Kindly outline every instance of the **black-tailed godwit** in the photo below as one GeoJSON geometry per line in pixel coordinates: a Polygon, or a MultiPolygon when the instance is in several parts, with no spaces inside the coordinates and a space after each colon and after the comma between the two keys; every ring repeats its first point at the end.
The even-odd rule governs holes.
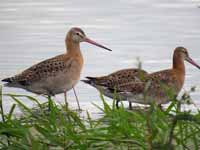
{"type": "Polygon", "coordinates": [[[185,77],[185,69],[184,60],[190,63],[200,69],[200,66],[195,63],[189,56],[187,49],[183,47],[177,47],[174,51],[172,68],[148,74],[142,70],[140,71],[145,73],[141,77],[140,72],[138,75],[139,70],[136,71],[136,74],[131,74],[132,77],[128,78],[127,77],[128,70],[123,71],[121,75],[116,72],[110,75],[101,77],[86,77],[89,79],[83,81],[95,87],[105,95],[109,97],[113,97],[114,91],[116,91],[121,100],[128,100],[129,102],[133,102],[143,104],[149,104],[154,102],[158,105],[164,104],[169,102],[172,97],[176,97],[182,88],[184,83],[185,77]],[[118,82],[119,78],[122,82],[118,82]],[[116,78],[111,78],[114,77],[116,78]]]}
{"type": "MultiPolygon", "coordinates": [[[[67,91],[73,88],[79,80],[84,60],[80,48],[80,42],[87,42],[89,43],[105,49],[111,51],[111,49],[105,47],[97,43],[86,37],[86,36],[82,29],[75,27],[70,29],[66,36],[65,40],[66,48],[66,53],[57,56],[43,61],[27,69],[21,73],[14,76],[15,77],[7,78],[2,80],[3,82],[7,82],[6,86],[10,87],[14,87],[21,88],[34,93],[38,94],[42,94],[50,96],[53,96],[60,93],[64,93],[66,106],[67,104],[67,91]]],[[[77,99],[77,103],[80,109],[79,103],[77,99]]]]}

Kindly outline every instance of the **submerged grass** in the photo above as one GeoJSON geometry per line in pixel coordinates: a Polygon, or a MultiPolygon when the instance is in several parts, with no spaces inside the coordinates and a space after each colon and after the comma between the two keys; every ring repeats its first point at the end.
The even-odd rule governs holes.
{"type": "Polygon", "coordinates": [[[2,105],[3,100],[1,91],[0,96],[0,109],[2,120],[0,123],[0,149],[5,150],[68,150],[102,150],[106,149],[111,150],[130,150],[147,149],[151,150],[186,149],[200,149],[200,111],[194,114],[190,111],[181,111],[180,108],[184,100],[189,98],[184,95],[180,101],[174,99],[168,107],[164,110],[162,110],[153,103],[148,109],[139,109],[132,111],[126,110],[122,104],[118,110],[115,106],[115,99],[112,106],[108,105],[103,96],[101,96],[103,104],[103,108],[97,106],[104,114],[100,119],[92,119],[89,113],[87,113],[87,119],[81,118],[78,113],[59,105],[55,104],[52,99],[48,99],[51,111],[47,111],[47,104],[42,104],[36,99],[32,97],[24,95],[17,95],[9,94],[5,95],[13,99],[15,102],[10,109],[9,113],[5,115],[2,105]],[[38,109],[32,109],[23,104],[20,99],[22,96],[35,103],[38,109]],[[14,112],[17,104],[22,112],[22,117],[15,117],[14,112]]]}

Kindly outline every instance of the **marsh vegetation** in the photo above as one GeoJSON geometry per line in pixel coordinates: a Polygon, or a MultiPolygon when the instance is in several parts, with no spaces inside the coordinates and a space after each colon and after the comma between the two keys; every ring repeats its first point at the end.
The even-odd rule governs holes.
{"type": "MultiPolygon", "coordinates": [[[[101,117],[97,119],[92,118],[88,111],[86,117],[81,117],[79,112],[73,111],[66,107],[55,103],[52,99],[47,99],[52,111],[47,111],[47,103],[40,103],[38,99],[25,95],[5,94],[1,94],[0,102],[1,106],[1,114],[2,120],[0,123],[0,148],[3,150],[9,149],[10,150],[42,150],[49,149],[54,150],[75,149],[86,150],[115,149],[125,150],[136,149],[184,149],[194,149],[198,150],[200,147],[200,112],[198,109],[195,113],[188,110],[181,110],[181,106],[186,103],[191,104],[190,98],[188,94],[184,94],[180,100],[173,99],[169,106],[163,110],[153,104],[146,108],[138,108],[131,111],[127,110],[122,103],[119,109],[115,107],[115,98],[111,107],[105,100],[103,96],[101,96],[103,107],[96,105],[103,113],[101,117]],[[4,102],[1,95],[7,96],[15,101],[8,114],[4,113],[2,105],[4,102]],[[28,108],[21,100],[22,97],[35,103],[36,108],[28,108]],[[14,112],[17,106],[22,112],[20,116],[16,116],[14,112]]],[[[192,88],[191,91],[195,89],[192,88]]]]}

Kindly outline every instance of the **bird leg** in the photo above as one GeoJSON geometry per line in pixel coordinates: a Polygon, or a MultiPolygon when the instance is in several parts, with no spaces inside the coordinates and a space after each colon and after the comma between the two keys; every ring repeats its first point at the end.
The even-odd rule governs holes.
{"type": "Polygon", "coordinates": [[[80,111],[81,110],[78,98],[74,87],[73,86],[73,91],[76,98],[77,106],[78,104],[78,110],[80,111]]]}
{"type": "Polygon", "coordinates": [[[67,96],[67,92],[64,92],[64,96],[66,109],[68,109],[68,107],[67,96]]]}
{"type": "Polygon", "coordinates": [[[48,111],[51,111],[51,97],[52,96],[48,95],[48,111]]]}
{"type": "Polygon", "coordinates": [[[129,101],[129,109],[132,110],[132,102],[129,101]]]}
{"type": "Polygon", "coordinates": [[[161,104],[159,104],[158,107],[161,111],[165,111],[164,110],[161,104]]]}
{"type": "Polygon", "coordinates": [[[116,101],[116,108],[119,109],[119,102],[121,101],[117,100],[116,101]]]}

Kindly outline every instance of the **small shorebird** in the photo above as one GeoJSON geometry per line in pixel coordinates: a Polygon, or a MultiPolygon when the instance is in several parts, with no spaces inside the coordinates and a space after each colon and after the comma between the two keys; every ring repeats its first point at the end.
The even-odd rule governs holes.
{"type": "MultiPolygon", "coordinates": [[[[83,57],[80,48],[80,42],[87,42],[89,43],[105,49],[111,51],[111,49],[105,47],[97,43],[86,37],[86,36],[82,29],[75,27],[70,29],[66,36],[65,40],[66,48],[66,53],[57,56],[43,61],[29,68],[21,73],[10,78],[3,79],[2,81],[8,83],[4,86],[21,88],[34,93],[39,94],[47,95],[48,97],[53,96],[60,93],[64,93],[66,106],[67,104],[67,91],[73,88],[79,80],[81,72],[83,65],[83,57]]],[[[77,103],[80,109],[79,103],[77,99],[77,103]]],[[[74,94],[76,94],[75,91],[74,89],[74,94]]]]}
{"type": "MultiPolygon", "coordinates": [[[[182,88],[184,83],[185,77],[185,69],[184,60],[185,60],[200,69],[200,66],[195,63],[189,56],[187,49],[183,47],[178,47],[174,50],[173,61],[173,65],[171,69],[164,70],[156,72],[149,74],[145,74],[145,72],[143,77],[139,75],[139,80],[138,78],[138,74],[133,74],[131,78],[135,78],[135,80],[129,82],[117,84],[119,83],[114,81],[111,82],[110,77],[110,75],[102,77],[86,77],[89,79],[83,81],[93,86],[103,93],[105,95],[109,97],[113,97],[113,93],[116,91],[119,96],[121,100],[128,100],[129,102],[133,102],[143,104],[149,104],[153,102],[154,102],[158,105],[164,104],[169,102],[172,98],[176,97],[182,88]],[[110,84],[113,83],[115,84],[110,84]]],[[[120,76],[115,73],[113,74],[115,75],[126,80],[126,79],[127,78],[126,73],[124,77],[120,75],[120,76]]],[[[117,77],[115,78],[118,79],[117,77]]]]}

